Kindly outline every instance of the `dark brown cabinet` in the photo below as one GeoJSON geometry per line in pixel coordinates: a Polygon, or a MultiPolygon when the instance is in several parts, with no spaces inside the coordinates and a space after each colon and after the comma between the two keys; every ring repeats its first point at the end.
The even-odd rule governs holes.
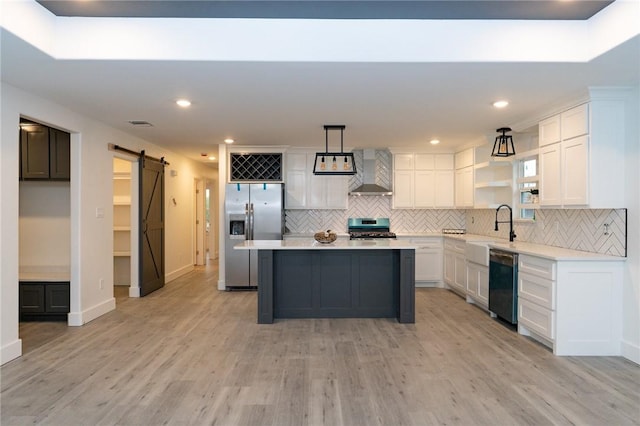
{"type": "Polygon", "coordinates": [[[70,134],[66,132],[36,123],[22,122],[20,136],[20,155],[21,159],[20,176],[21,180],[55,180],[66,181],[70,180],[70,134]]]}
{"type": "Polygon", "coordinates": [[[63,321],[67,319],[67,315],[70,311],[70,297],[69,282],[20,282],[19,291],[20,321],[36,320],[40,321],[47,320],[59,320],[63,321]]]}

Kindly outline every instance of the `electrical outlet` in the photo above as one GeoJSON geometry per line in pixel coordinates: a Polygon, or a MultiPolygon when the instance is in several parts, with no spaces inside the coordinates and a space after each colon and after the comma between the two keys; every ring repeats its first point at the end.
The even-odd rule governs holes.
{"type": "Polygon", "coordinates": [[[471,223],[474,224],[475,223],[475,219],[473,215],[471,218],[471,223]]]}
{"type": "Polygon", "coordinates": [[[105,279],[101,278],[99,280],[99,288],[100,290],[104,289],[104,280],[105,279]]]}

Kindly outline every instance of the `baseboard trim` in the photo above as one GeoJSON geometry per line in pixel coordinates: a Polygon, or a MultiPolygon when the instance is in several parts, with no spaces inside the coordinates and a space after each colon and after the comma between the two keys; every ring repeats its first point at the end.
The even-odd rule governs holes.
{"type": "Polygon", "coordinates": [[[218,290],[222,290],[222,291],[226,290],[226,285],[224,280],[219,280],[218,283],[218,290]]]}
{"type": "Polygon", "coordinates": [[[193,264],[189,264],[175,270],[169,273],[165,274],[165,283],[171,282],[181,276],[194,270],[194,266],[193,264]]]}
{"type": "Polygon", "coordinates": [[[622,352],[622,356],[627,359],[635,363],[640,365],[640,345],[634,344],[628,341],[623,340],[621,346],[622,352]]]}
{"type": "Polygon", "coordinates": [[[140,287],[136,287],[130,286],[129,289],[129,297],[135,298],[139,298],[140,296],[140,287]]]}
{"type": "Polygon", "coordinates": [[[68,326],[81,326],[111,311],[115,309],[116,306],[115,299],[113,297],[105,301],[86,310],[79,312],[72,312],[68,314],[68,326]]]}
{"type": "Polygon", "coordinates": [[[17,339],[12,342],[2,347],[0,351],[0,364],[4,364],[21,356],[22,354],[22,343],[21,339],[17,339]]]}

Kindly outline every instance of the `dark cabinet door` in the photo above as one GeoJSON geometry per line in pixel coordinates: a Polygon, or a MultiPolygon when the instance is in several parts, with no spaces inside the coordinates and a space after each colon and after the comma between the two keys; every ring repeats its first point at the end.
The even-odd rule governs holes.
{"type": "Polygon", "coordinates": [[[68,181],[70,177],[70,134],[66,132],[35,123],[21,123],[20,144],[21,165],[20,172],[21,179],[28,180],[59,180],[68,181]]]}
{"type": "Polygon", "coordinates": [[[45,286],[45,311],[49,313],[66,313],[70,312],[70,293],[69,284],[66,283],[62,284],[52,284],[50,283],[45,286]]]}
{"type": "Polygon", "coordinates": [[[20,312],[23,313],[45,313],[45,296],[44,285],[40,283],[21,283],[20,286],[19,296],[20,312]]]}
{"type": "Polygon", "coordinates": [[[21,135],[20,139],[21,153],[21,178],[26,179],[49,179],[49,127],[37,124],[30,124],[21,126],[21,135]]]}
{"type": "Polygon", "coordinates": [[[70,134],[66,132],[51,128],[49,130],[49,175],[50,179],[61,180],[70,180],[70,134]]]}

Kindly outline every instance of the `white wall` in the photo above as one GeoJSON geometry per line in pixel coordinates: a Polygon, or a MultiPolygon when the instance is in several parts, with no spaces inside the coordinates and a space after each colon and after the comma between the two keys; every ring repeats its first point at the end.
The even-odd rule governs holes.
{"type": "Polygon", "coordinates": [[[627,227],[627,261],[625,267],[625,275],[623,291],[623,333],[622,352],[623,356],[640,364],[640,184],[640,138],[640,87],[637,87],[631,99],[629,113],[627,119],[633,126],[629,129],[631,133],[627,139],[626,154],[627,154],[625,196],[628,210],[627,227]]]}
{"type": "Polygon", "coordinates": [[[69,268],[71,251],[70,240],[70,182],[55,182],[25,181],[19,183],[19,263],[21,267],[38,266],[52,266],[69,268]]]}
{"type": "Polygon", "coordinates": [[[19,196],[19,130],[18,126],[20,115],[72,132],[71,151],[70,214],[71,312],[69,316],[69,325],[81,325],[113,309],[115,305],[113,294],[113,265],[112,160],[114,153],[108,150],[108,143],[115,143],[137,151],[144,149],[148,155],[165,158],[178,173],[176,177],[166,176],[165,194],[166,210],[166,245],[165,270],[168,281],[193,268],[193,238],[191,228],[193,213],[192,185],[194,177],[216,179],[217,172],[174,153],[168,152],[150,143],[104,125],[61,106],[2,82],[1,118],[0,195],[2,202],[0,221],[0,259],[2,259],[0,291],[1,347],[0,360],[3,364],[21,354],[21,343],[18,336],[18,281],[19,247],[18,240],[19,218],[18,204],[19,196]],[[97,208],[104,209],[104,218],[96,218],[97,208]],[[105,279],[105,285],[100,290],[99,279],[105,279]],[[178,202],[176,206],[171,201],[172,195],[178,202]]]}

